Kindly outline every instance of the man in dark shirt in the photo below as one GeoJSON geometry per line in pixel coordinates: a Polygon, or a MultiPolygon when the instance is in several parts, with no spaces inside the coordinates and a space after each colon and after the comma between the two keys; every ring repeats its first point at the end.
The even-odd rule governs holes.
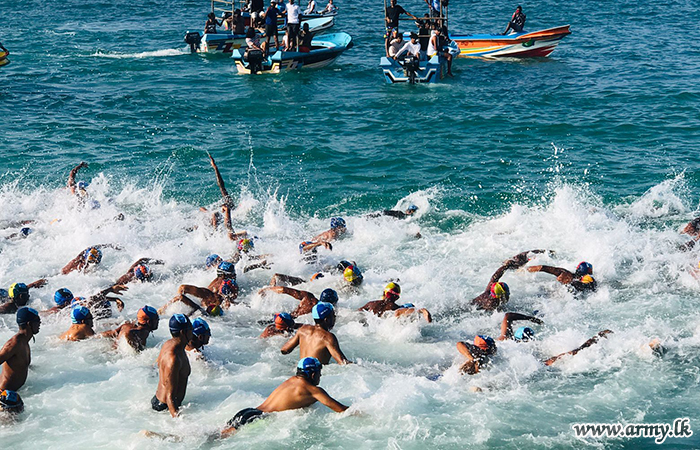
{"type": "Polygon", "coordinates": [[[517,6],[516,10],[513,15],[506,29],[502,34],[505,35],[511,30],[518,33],[523,31],[524,25],[526,20],[526,16],[523,12],[521,6],[517,6]]]}
{"type": "Polygon", "coordinates": [[[259,24],[259,21],[261,16],[264,9],[264,0],[251,0],[250,7],[251,26],[256,28],[259,24]]]}
{"type": "Polygon", "coordinates": [[[397,5],[396,0],[391,0],[390,6],[386,8],[386,15],[385,19],[386,25],[385,48],[385,52],[387,57],[389,57],[388,49],[391,36],[394,29],[398,30],[399,26],[399,18],[401,14],[407,15],[417,21],[417,17],[407,12],[404,8],[399,5],[397,5]]]}
{"type": "Polygon", "coordinates": [[[266,50],[270,48],[270,40],[273,35],[276,49],[280,49],[278,37],[277,19],[279,12],[277,8],[277,4],[276,0],[271,0],[270,6],[267,10],[265,14],[265,24],[266,46],[266,50]]]}

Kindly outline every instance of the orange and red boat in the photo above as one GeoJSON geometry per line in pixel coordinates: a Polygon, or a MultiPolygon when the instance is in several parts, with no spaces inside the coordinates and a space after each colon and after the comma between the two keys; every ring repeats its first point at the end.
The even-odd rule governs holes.
{"type": "Polygon", "coordinates": [[[570,24],[553,28],[531,32],[526,31],[504,35],[481,34],[477,35],[451,35],[450,38],[456,43],[460,50],[459,56],[468,57],[493,58],[522,58],[545,57],[549,56],[564,37],[571,34],[570,24]]]}

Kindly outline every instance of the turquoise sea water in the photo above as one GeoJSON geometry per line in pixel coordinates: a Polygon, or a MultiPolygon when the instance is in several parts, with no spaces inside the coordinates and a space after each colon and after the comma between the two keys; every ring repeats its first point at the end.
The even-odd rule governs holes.
{"type": "MultiPolygon", "coordinates": [[[[523,4],[531,30],[570,23],[572,32],[547,60],[515,61],[456,60],[456,78],[435,86],[386,86],[377,64],[382,51],[382,4],[341,1],[336,30],[351,33],[356,44],[331,67],[318,71],[254,77],[238,76],[231,59],[187,54],[183,33],[203,27],[208,1],[83,2],[29,1],[19,4],[3,0],[0,40],[11,52],[11,64],[0,69],[0,222],[29,217],[40,220],[29,240],[0,242],[0,287],[49,275],[49,287],[32,294],[38,308],[50,307],[52,292],[62,286],[91,292],[114,280],[140,255],[167,259],[159,284],[131,288],[123,318],[132,317],[143,302],[160,306],[182,282],[205,285],[211,277],[198,265],[209,252],[226,253],[230,245],[221,234],[208,234],[199,205],[212,206],[219,196],[205,155],[208,150],[217,160],[236,202],[235,227],[256,233],[259,251],[275,253],[274,271],[306,276],[314,272],[296,259],[297,243],[326,228],[329,217],[343,215],[352,235],[323,258],[356,260],[367,274],[363,293],[342,300],[336,333],[355,367],[329,366],[321,383],[337,398],[367,413],[364,417],[336,417],[322,408],[288,414],[220,446],[414,448],[645,447],[651,440],[576,441],[569,426],[576,421],[669,422],[678,417],[698,418],[699,283],[690,274],[698,253],[680,253],[678,228],[698,213],[700,102],[700,32],[691,22],[698,9],[694,2],[534,2],[523,4]],[[539,262],[572,268],[583,259],[593,262],[602,290],[586,299],[576,298],[544,275],[510,274],[511,311],[544,311],[541,339],[529,347],[505,343],[492,371],[467,379],[456,374],[461,360],[453,345],[478,333],[496,334],[502,313],[454,315],[456,307],[479,293],[501,261],[524,249],[557,249],[557,256],[539,262]],[[406,300],[429,308],[438,319],[431,325],[372,320],[363,328],[351,310],[378,296],[388,278],[401,278],[406,300]],[[93,275],[52,276],[81,249],[98,242],[120,242],[126,251],[106,256],[103,270],[93,275]],[[103,207],[95,211],[81,210],[62,190],[71,167],[83,160],[91,164],[81,175],[103,207]],[[604,327],[616,332],[606,343],[553,369],[542,369],[537,360],[575,347],[604,327]],[[418,217],[407,222],[364,219],[365,212],[412,203],[421,207],[418,217]],[[661,337],[673,351],[658,361],[640,349],[653,337],[661,337]],[[120,211],[128,215],[124,224],[110,221],[120,211]],[[194,234],[182,231],[195,222],[201,226],[194,234]],[[470,393],[469,386],[485,387],[483,394],[470,393]]],[[[177,422],[148,410],[156,379],[150,367],[158,348],[137,356],[110,353],[101,341],[62,346],[53,338],[67,327],[66,319],[48,322],[36,340],[34,368],[22,393],[29,410],[21,422],[0,428],[7,442],[19,447],[142,447],[141,428],[187,433],[190,446],[207,445],[204,437],[242,408],[256,405],[291,372],[295,358],[278,355],[279,341],[258,343],[259,321],[294,305],[286,299],[262,300],[255,294],[272,272],[252,272],[241,278],[243,305],[215,324],[209,365],[195,365],[186,418],[177,422]],[[51,420],[65,414],[68,427],[51,420]],[[96,423],[110,425],[93,435],[96,423]]],[[[456,33],[501,32],[516,4],[451,1],[451,28],[456,33]]],[[[423,14],[422,2],[400,2],[408,11],[423,14]]],[[[695,438],[669,441],[674,446],[700,447],[695,438]]],[[[0,335],[5,340],[15,331],[10,317],[0,335]]],[[[150,347],[168,339],[163,325],[150,347]]],[[[326,285],[305,287],[318,294],[326,285]]]]}

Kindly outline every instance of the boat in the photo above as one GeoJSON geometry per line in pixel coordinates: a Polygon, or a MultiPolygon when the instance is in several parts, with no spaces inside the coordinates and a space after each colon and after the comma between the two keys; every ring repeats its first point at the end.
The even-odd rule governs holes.
{"type": "Polygon", "coordinates": [[[553,28],[531,32],[525,31],[503,35],[480,34],[476,35],[451,35],[450,37],[457,45],[460,51],[459,56],[466,57],[495,58],[521,58],[544,57],[549,56],[564,37],[571,34],[570,24],[553,28]]]}
{"type": "Polygon", "coordinates": [[[245,57],[245,47],[235,49],[232,56],[236,64],[239,73],[243,74],[260,73],[278,73],[289,70],[320,68],[331,64],[346,50],[353,47],[352,38],[348,33],[340,32],[314,37],[311,43],[311,48],[310,52],[288,51],[276,51],[260,61],[248,61],[245,57]]]}
{"type": "MultiPolygon", "coordinates": [[[[447,71],[447,61],[441,56],[436,55],[426,61],[418,61],[413,58],[408,58],[400,63],[392,58],[382,57],[380,61],[380,66],[383,71],[387,83],[407,83],[411,84],[420,83],[436,83],[445,78],[447,71]]],[[[458,55],[459,50],[454,42],[448,44],[449,52],[454,56],[458,55]]]]}
{"type": "Polygon", "coordinates": [[[10,61],[8,58],[9,54],[10,54],[8,50],[0,43],[0,67],[4,66],[10,63],[10,61]]]}
{"type": "MultiPolygon", "coordinates": [[[[245,44],[245,34],[235,34],[222,30],[218,30],[221,32],[214,34],[197,31],[193,32],[186,32],[185,40],[190,46],[191,51],[199,53],[220,54],[231,54],[234,50],[239,48],[245,44]]],[[[301,21],[301,27],[305,23],[309,24],[310,32],[317,33],[327,30],[335,25],[335,16],[330,15],[316,18],[303,18],[301,21]]],[[[277,26],[280,31],[279,39],[282,40],[284,33],[284,28],[281,26],[277,26]]],[[[265,35],[260,36],[264,39],[265,35]]]]}

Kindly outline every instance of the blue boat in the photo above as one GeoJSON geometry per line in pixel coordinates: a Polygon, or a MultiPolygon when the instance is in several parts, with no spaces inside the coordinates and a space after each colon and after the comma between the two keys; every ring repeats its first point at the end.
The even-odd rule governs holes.
{"type": "MultiPolygon", "coordinates": [[[[407,58],[400,62],[388,57],[382,57],[380,60],[380,66],[384,74],[387,83],[407,83],[411,84],[420,83],[436,83],[445,78],[447,71],[447,59],[436,55],[429,59],[424,61],[419,61],[414,58],[407,58]]],[[[454,42],[449,42],[448,51],[454,56],[459,54],[459,49],[454,42]]]]}
{"type": "Polygon", "coordinates": [[[246,48],[242,47],[233,51],[232,57],[235,61],[239,73],[245,74],[258,73],[278,73],[289,70],[320,68],[330,65],[346,50],[353,46],[352,39],[349,34],[343,32],[323,35],[314,38],[311,43],[311,48],[309,52],[289,51],[276,51],[264,58],[257,59],[245,57],[246,48]]]}

